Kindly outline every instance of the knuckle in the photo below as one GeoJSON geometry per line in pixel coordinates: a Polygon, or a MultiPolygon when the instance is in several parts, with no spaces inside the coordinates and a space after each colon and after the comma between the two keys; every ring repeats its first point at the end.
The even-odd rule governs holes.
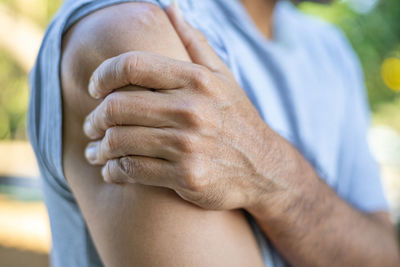
{"type": "Polygon", "coordinates": [[[103,112],[103,118],[102,118],[106,125],[114,125],[114,115],[118,113],[116,111],[120,105],[118,95],[117,93],[113,93],[109,95],[108,95],[103,102],[103,107],[104,105],[103,112]]]}
{"type": "Polygon", "coordinates": [[[201,114],[202,113],[195,112],[191,112],[186,118],[189,125],[195,129],[201,129],[202,127],[203,122],[203,118],[201,114]]]}
{"type": "Polygon", "coordinates": [[[106,155],[113,154],[117,148],[118,140],[117,142],[118,137],[117,136],[117,132],[115,128],[113,127],[108,129],[107,128],[105,135],[103,143],[104,148],[103,146],[104,153],[108,154],[106,155]]]}
{"type": "Polygon", "coordinates": [[[102,169],[102,174],[103,178],[106,183],[114,183],[118,182],[118,164],[117,160],[113,159],[114,160],[109,160],[102,169]]]}
{"type": "Polygon", "coordinates": [[[189,190],[193,192],[204,192],[206,189],[208,185],[208,181],[205,176],[203,167],[199,164],[192,160],[188,160],[184,165],[183,169],[183,176],[184,186],[189,190]]]}
{"type": "Polygon", "coordinates": [[[178,110],[178,114],[181,118],[186,123],[190,126],[196,128],[201,128],[201,125],[203,120],[202,115],[201,108],[197,102],[198,101],[186,101],[178,110]]]}
{"type": "Polygon", "coordinates": [[[101,94],[103,94],[106,88],[104,88],[104,84],[106,79],[106,73],[108,73],[109,66],[111,65],[113,58],[109,58],[102,62],[100,66],[95,70],[91,78],[91,82],[95,85],[93,89],[94,89],[96,93],[101,94]]]}
{"type": "Polygon", "coordinates": [[[195,135],[187,134],[182,134],[178,136],[177,139],[176,143],[178,150],[184,153],[194,153],[196,150],[197,142],[197,138],[195,135]]]}
{"type": "Polygon", "coordinates": [[[125,57],[122,64],[123,64],[123,77],[125,77],[126,82],[130,83],[132,79],[131,80],[131,76],[136,72],[134,71],[138,68],[139,62],[139,57],[137,53],[135,52],[131,52],[125,57]]]}
{"type": "Polygon", "coordinates": [[[195,88],[206,92],[210,89],[211,79],[212,77],[211,72],[208,68],[198,65],[194,71],[193,72],[193,79],[195,88]]]}
{"type": "Polygon", "coordinates": [[[192,171],[186,178],[186,185],[189,190],[193,192],[204,192],[206,187],[206,184],[202,178],[201,176],[200,178],[196,172],[197,171],[192,171]]]}

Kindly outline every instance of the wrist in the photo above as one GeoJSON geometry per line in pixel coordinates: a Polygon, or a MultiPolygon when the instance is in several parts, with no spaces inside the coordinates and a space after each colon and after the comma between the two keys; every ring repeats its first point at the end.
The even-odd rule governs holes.
{"type": "Polygon", "coordinates": [[[317,185],[316,181],[317,175],[311,166],[306,160],[293,146],[280,136],[275,133],[272,138],[266,139],[269,140],[268,154],[263,158],[264,162],[260,162],[261,166],[265,166],[259,181],[254,190],[256,192],[253,203],[245,209],[254,217],[261,220],[279,220],[289,210],[293,209],[297,203],[301,202],[307,192],[308,192],[317,185]]]}

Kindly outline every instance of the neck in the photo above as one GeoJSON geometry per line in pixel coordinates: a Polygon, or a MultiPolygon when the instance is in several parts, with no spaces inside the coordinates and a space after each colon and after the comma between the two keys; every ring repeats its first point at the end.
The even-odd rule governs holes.
{"type": "Polygon", "coordinates": [[[247,11],[247,12],[259,30],[266,38],[271,39],[273,38],[273,22],[272,20],[274,8],[277,0],[240,0],[247,11]]]}

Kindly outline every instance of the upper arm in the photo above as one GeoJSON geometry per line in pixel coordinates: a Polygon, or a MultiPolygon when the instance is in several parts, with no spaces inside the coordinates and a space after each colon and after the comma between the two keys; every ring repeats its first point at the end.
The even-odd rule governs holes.
{"type": "Polygon", "coordinates": [[[178,59],[190,61],[189,57],[164,12],[155,5],[140,3],[130,3],[108,7],[91,14],[81,20],[64,35],[61,71],[63,98],[63,163],[65,175],[82,212],[103,262],[108,266],[229,266],[261,266],[262,262],[255,239],[242,213],[238,211],[230,211],[220,212],[203,210],[183,201],[172,190],[136,185],[117,185],[104,183],[100,174],[100,168],[88,165],[84,157],[84,149],[89,141],[83,134],[82,127],[84,118],[99,103],[89,97],[87,90],[88,82],[92,72],[104,60],[122,53],[134,50],[150,51],[178,59]]]}

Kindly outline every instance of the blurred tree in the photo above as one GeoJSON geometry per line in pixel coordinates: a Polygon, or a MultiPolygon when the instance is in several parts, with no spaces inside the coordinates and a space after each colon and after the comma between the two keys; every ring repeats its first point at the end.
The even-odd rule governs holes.
{"type": "Polygon", "coordinates": [[[22,15],[33,21],[42,28],[44,29],[47,25],[63,1],[64,0],[0,0],[0,3],[3,3],[14,12],[18,14],[22,15]]]}
{"type": "Polygon", "coordinates": [[[0,3],[0,25],[3,25],[0,28],[0,46],[28,73],[34,64],[36,59],[36,55],[41,43],[43,35],[43,30],[35,22],[20,14],[15,12],[3,4],[0,3]]]}
{"type": "Polygon", "coordinates": [[[0,139],[25,139],[26,137],[25,128],[26,112],[28,100],[28,90],[26,72],[9,56],[7,52],[0,50],[0,88],[1,86],[0,95],[0,139]]]}
{"type": "MultiPolygon", "coordinates": [[[[32,40],[28,42],[22,38],[16,38],[19,40],[11,40],[17,42],[24,42],[24,44],[17,43],[13,46],[6,42],[0,50],[0,140],[5,139],[26,139],[26,112],[28,104],[28,87],[27,83],[28,69],[31,64],[36,52],[37,47],[33,47],[37,41],[37,35],[42,33],[36,27],[44,29],[63,0],[0,0],[0,7],[5,16],[0,19],[7,21],[7,17],[15,17],[17,25],[14,25],[13,39],[18,31],[18,34],[26,28],[25,37],[32,40]],[[23,17],[27,20],[22,21],[16,17],[23,17]]],[[[10,34],[4,34],[1,38],[10,38],[10,34]]],[[[8,29],[0,29],[3,33],[12,27],[8,27],[8,29]]],[[[17,36],[21,37],[21,33],[17,36]]]]}

